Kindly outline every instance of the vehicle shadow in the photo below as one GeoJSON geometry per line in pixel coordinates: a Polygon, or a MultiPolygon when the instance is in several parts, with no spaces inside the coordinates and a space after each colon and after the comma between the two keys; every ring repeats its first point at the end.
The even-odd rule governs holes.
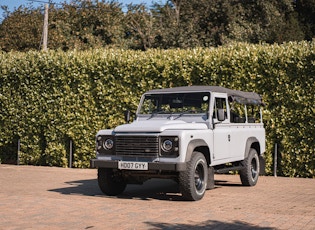
{"type": "Polygon", "coordinates": [[[84,180],[64,182],[70,186],[66,187],[47,190],[50,192],[57,192],[66,195],[77,195],[92,196],[107,197],[125,199],[137,199],[148,200],[152,199],[165,200],[182,200],[181,195],[179,192],[178,184],[175,181],[163,179],[152,179],[147,181],[141,185],[136,185],[132,184],[128,185],[123,193],[117,196],[112,196],[114,197],[104,195],[99,188],[98,185],[97,179],[93,179],[89,180],[84,180]]]}
{"type": "Polygon", "coordinates": [[[97,179],[92,179],[88,180],[82,180],[63,182],[69,187],[65,187],[47,190],[50,192],[55,192],[66,195],[75,195],[94,196],[98,196],[104,194],[98,189],[97,179]]]}
{"type": "Polygon", "coordinates": [[[216,187],[224,187],[222,186],[226,187],[224,186],[231,187],[243,187],[243,186],[240,182],[238,183],[233,182],[235,183],[233,183],[229,181],[223,180],[215,180],[215,183],[216,187]]]}
{"type": "MultiPolygon", "coordinates": [[[[135,199],[148,200],[152,199],[161,200],[184,201],[180,193],[178,184],[175,181],[167,179],[152,179],[147,181],[141,185],[136,185],[132,184],[128,185],[123,193],[117,196],[108,196],[104,195],[100,189],[99,190],[97,179],[91,179],[89,180],[83,180],[64,182],[70,186],[66,187],[59,188],[47,190],[50,192],[55,192],[66,195],[77,195],[90,196],[107,197],[123,199],[135,199]]],[[[239,184],[232,184],[227,181],[215,180],[215,190],[223,186],[242,186],[239,184]]]]}
{"type": "Polygon", "coordinates": [[[258,230],[270,230],[275,228],[273,228],[256,226],[245,222],[240,221],[228,222],[224,222],[213,220],[209,220],[204,222],[197,224],[194,223],[193,225],[187,224],[172,224],[166,223],[150,222],[146,222],[147,225],[151,226],[155,229],[190,229],[194,230],[215,229],[232,229],[249,230],[253,230],[251,229],[258,230]]]}

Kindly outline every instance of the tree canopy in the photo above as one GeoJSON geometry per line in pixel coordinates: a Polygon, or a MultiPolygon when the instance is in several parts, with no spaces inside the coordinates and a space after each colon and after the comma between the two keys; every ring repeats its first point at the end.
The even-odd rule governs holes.
{"type": "MultiPolygon", "coordinates": [[[[81,50],[98,47],[117,47],[121,48],[146,50],[150,48],[159,48],[163,49],[174,48],[208,47],[228,44],[235,41],[239,42],[258,43],[262,42],[271,43],[282,43],[288,41],[312,40],[315,35],[315,0],[272,0],[268,1],[260,0],[169,0],[162,4],[156,2],[150,7],[143,4],[138,5],[130,4],[125,11],[121,4],[116,1],[94,0],[89,1],[79,0],[74,0],[69,3],[49,6],[49,22],[48,49],[60,49],[64,50],[77,49],[81,50]]],[[[4,11],[3,19],[0,25],[0,50],[5,51],[15,50],[22,51],[39,49],[41,44],[44,13],[43,9],[22,6],[10,12],[6,6],[0,6],[4,11]]]]}

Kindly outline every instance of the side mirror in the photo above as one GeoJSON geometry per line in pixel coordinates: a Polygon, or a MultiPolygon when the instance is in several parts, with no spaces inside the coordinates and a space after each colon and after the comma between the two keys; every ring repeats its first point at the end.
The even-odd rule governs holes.
{"type": "Polygon", "coordinates": [[[226,117],[225,118],[225,113],[224,109],[218,109],[217,113],[218,117],[218,119],[217,117],[218,121],[224,121],[226,117]]]}
{"type": "Polygon", "coordinates": [[[128,110],[124,112],[125,119],[126,123],[129,123],[130,121],[130,110],[128,110]]]}

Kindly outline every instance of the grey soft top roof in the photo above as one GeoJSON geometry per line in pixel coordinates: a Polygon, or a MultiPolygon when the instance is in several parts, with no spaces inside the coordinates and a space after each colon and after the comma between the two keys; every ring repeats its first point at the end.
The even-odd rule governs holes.
{"type": "Polygon", "coordinates": [[[245,104],[264,105],[261,97],[259,94],[252,92],[247,92],[225,88],[220,86],[186,86],[182,87],[167,88],[161,89],[156,89],[146,92],[146,94],[150,94],[169,93],[192,92],[208,91],[211,92],[226,93],[229,97],[230,100],[235,101],[238,103],[245,104]]]}

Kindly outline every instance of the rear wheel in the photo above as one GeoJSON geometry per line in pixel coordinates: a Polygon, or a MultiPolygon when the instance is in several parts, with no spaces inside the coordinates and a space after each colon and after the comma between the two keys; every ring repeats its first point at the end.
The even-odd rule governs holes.
{"type": "Polygon", "coordinates": [[[119,175],[112,170],[114,169],[103,168],[99,168],[98,171],[98,184],[102,192],[107,195],[112,196],[118,195],[122,193],[125,189],[127,184],[126,183],[122,176],[119,175]]]}
{"type": "Polygon", "coordinates": [[[195,201],[200,200],[204,195],[207,187],[208,175],[208,168],[206,160],[203,154],[199,152],[194,152],[191,159],[187,164],[187,168],[186,171],[180,172],[179,177],[179,184],[182,195],[186,200],[190,200],[195,201]]]}
{"type": "Polygon", "coordinates": [[[249,186],[253,186],[257,183],[260,171],[260,166],[258,154],[256,150],[252,148],[251,148],[249,152],[248,156],[243,162],[243,166],[244,166],[242,170],[240,170],[240,177],[242,184],[242,185],[249,186]]]}

